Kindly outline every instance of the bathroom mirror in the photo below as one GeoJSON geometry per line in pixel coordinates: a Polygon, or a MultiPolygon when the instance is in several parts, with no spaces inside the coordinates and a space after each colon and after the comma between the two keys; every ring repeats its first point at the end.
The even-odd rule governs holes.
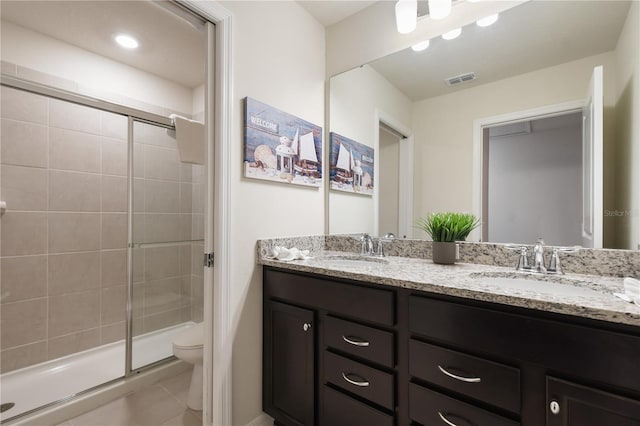
{"type": "MultiPolygon", "coordinates": [[[[602,65],[604,70],[603,187],[603,246],[607,248],[639,249],[640,239],[640,122],[635,118],[640,114],[639,6],[637,2],[601,1],[529,1],[502,13],[495,24],[484,28],[473,24],[464,27],[460,36],[454,40],[432,39],[428,48],[420,53],[406,49],[330,78],[330,131],[375,147],[379,160],[377,173],[380,190],[374,199],[329,191],[329,233],[367,232],[384,235],[388,229],[381,224],[391,205],[407,223],[430,212],[449,210],[475,212],[482,216],[485,227],[492,215],[474,197],[485,197],[480,181],[493,182],[482,168],[490,149],[482,149],[484,138],[534,134],[553,128],[564,129],[565,122],[572,122],[580,128],[582,119],[567,114],[578,113],[586,101],[589,82],[595,66],[602,65]],[[400,182],[406,173],[412,173],[413,190],[408,198],[414,203],[411,211],[383,191],[384,181],[400,182]],[[391,142],[385,142],[390,134],[381,126],[396,132],[391,142]],[[538,122],[533,118],[553,118],[546,122],[538,122]]],[[[562,216],[582,227],[582,207],[578,205],[578,212],[566,212],[564,199],[545,194],[544,189],[572,179],[582,183],[582,165],[558,161],[554,146],[537,149],[551,152],[541,167],[526,174],[520,169],[524,193],[537,186],[543,188],[542,195],[531,196],[531,204],[501,217],[500,221],[508,221],[534,209],[546,210],[545,223],[561,222],[562,216]]],[[[531,243],[529,236],[492,236],[477,234],[472,240],[531,243]]],[[[556,232],[547,230],[544,236],[549,244],[562,245],[576,244],[574,240],[554,240],[556,232]]],[[[548,229],[537,223],[519,225],[536,233],[548,229]]],[[[418,229],[411,229],[406,236],[425,237],[418,229]]],[[[396,198],[403,190],[401,183],[395,190],[396,198]]],[[[577,148],[580,163],[583,149],[577,148]]],[[[569,191],[582,193],[581,187],[569,191]]]]}

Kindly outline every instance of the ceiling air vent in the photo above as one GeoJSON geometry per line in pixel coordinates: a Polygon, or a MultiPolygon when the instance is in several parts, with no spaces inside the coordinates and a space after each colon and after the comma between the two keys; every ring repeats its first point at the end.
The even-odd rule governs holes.
{"type": "Polygon", "coordinates": [[[450,86],[455,85],[466,82],[471,81],[476,79],[476,76],[474,72],[469,72],[471,73],[467,73],[460,75],[456,76],[447,78],[445,79],[446,83],[450,86]]]}

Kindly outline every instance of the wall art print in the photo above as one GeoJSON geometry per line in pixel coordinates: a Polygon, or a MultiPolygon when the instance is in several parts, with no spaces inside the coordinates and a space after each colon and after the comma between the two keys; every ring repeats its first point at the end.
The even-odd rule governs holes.
{"type": "Polygon", "coordinates": [[[335,133],[331,131],[330,136],[330,188],[336,190],[372,196],[374,187],[374,148],[365,145],[335,133]]]}
{"type": "Polygon", "coordinates": [[[316,187],[320,187],[322,182],[322,128],[292,115],[267,105],[247,96],[245,100],[244,146],[244,176],[249,178],[316,187]]]}

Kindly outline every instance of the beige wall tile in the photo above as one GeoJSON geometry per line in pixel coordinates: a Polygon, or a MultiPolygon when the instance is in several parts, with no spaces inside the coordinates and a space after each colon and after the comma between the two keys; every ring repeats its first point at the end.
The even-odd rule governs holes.
{"type": "Polygon", "coordinates": [[[122,340],[124,340],[126,336],[126,325],[125,321],[117,323],[111,324],[101,327],[101,344],[106,344],[122,340]]]}
{"type": "Polygon", "coordinates": [[[132,302],[132,314],[133,318],[143,318],[144,296],[144,291],[146,283],[134,283],[133,287],[132,302]]]}
{"type": "Polygon", "coordinates": [[[101,138],[102,160],[102,173],[108,175],[127,176],[127,159],[128,155],[127,148],[127,142],[116,139],[106,138],[101,138]]]}
{"type": "Polygon", "coordinates": [[[51,339],[48,342],[48,359],[50,360],[55,359],[77,352],[93,348],[100,345],[100,328],[93,328],[95,329],[86,330],[76,333],[51,339]]]}
{"type": "Polygon", "coordinates": [[[166,180],[175,181],[179,181],[179,168],[180,164],[177,151],[148,145],[144,145],[144,162],[145,178],[150,179],[166,180]]]}
{"type": "Polygon", "coordinates": [[[206,185],[202,184],[193,184],[192,201],[192,213],[202,214],[204,213],[205,197],[204,190],[206,185]]]}
{"type": "Polygon", "coordinates": [[[17,65],[8,61],[0,60],[0,69],[2,73],[3,74],[7,75],[16,76],[17,74],[17,65]]]}
{"type": "Polygon", "coordinates": [[[134,248],[132,253],[133,265],[133,282],[136,283],[143,282],[145,279],[145,266],[146,250],[148,249],[142,248],[134,248]]]}
{"type": "Polygon", "coordinates": [[[204,253],[204,243],[193,243],[192,246],[192,253],[191,262],[192,260],[191,270],[192,274],[203,276],[204,272],[203,269],[203,265],[202,261],[203,257],[202,253],[204,253]]]}
{"type": "Polygon", "coordinates": [[[119,250],[105,250],[101,251],[101,286],[104,288],[113,286],[126,285],[128,280],[127,277],[127,249],[121,249],[119,250]]]}
{"type": "MultiPolygon", "coordinates": [[[[141,144],[152,145],[177,150],[177,145],[175,137],[168,134],[166,128],[154,125],[137,122],[134,125],[134,141],[141,144]]],[[[171,132],[172,135],[175,135],[175,132],[171,132]]]]}
{"type": "Polygon", "coordinates": [[[7,202],[7,207],[12,210],[35,211],[41,211],[46,210],[47,198],[47,171],[41,168],[25,167],[9,165],[2,165],[0,178],[1,186],[2,199],[7,202]]]}
{"type": "Polygon", "coordinates": [[[96,173],[100,173],[101,167],[101,137],[79,132],[55,128],[49,128],[49,160],[50,168],[54,169],[96,173]]]}
{"type": "Polygon", "coordinates": [[[192,228],[191,239],[200,240],[204,239],[204,214],[192,214],[192,228]]]}
{"type": "Polygon", "coordinates": [[[146,316],[158,313],[177,309],[183,306],[181,294],[181,277],[177,277],[148,282],[144,288],[144,315],[146,316]]]}
{"type": "Polygon", "coordinates": [[[144,327],[143,325],[144,332],[150,332],[154,331],[175,325],[179,324],[184,322],[182,315],[183,315],[182,309],[177,309],[175,310],[169,311],[147,316],[144,317],[144,327]]]}
{"type": "Polygon", "coordinates": [[[13,348],[1,351],[0,356],[1,361],[0,368],[0,373],[4,373],[25,367],[43,362],[47,360],[47,343],[44,341],[34,343],[13,348]]]}
{"type": "Polygon", "coordinates": [[[179,276],[179,253],[178,246],[170,246],[166,247],[145,248],[145,281],[150,281],[179,276]]]}
{"type": "Polygon", "coordinates": [[[133,154],[133,176],[136,178],[145,178],[145,153],[144,144],[134,143],[133,154]]]}
{"type": "Polygon", "coordinates": [[[48,128],[42,125],[6,119],[2,119],[0,131],[2,137],[1,150],[1,158],[2,164],[9,164],[33,167],[39,167],[44,168],[48,166],[48,128]]]}
{"type": "Polygon", "coordinates": [[[46,336],[46,331],[47,306],[45,298],[22,301],[3,304],[0,313],[1,322],[0,329],[0,345],[1,349],[6,349],[18,346],[45,340],[46,336]]]}
{"type": "Polygon", "coordinates": [[[180,166],[180,181],[186,183],[191,183],[192,181],[192,171],[193,165],[186,163],[181,163],[180,166]]]}
{"type": "Polygon", "coordinates": [[[181,306],[191,306],[191,275],[184,275],[180,277],[180,286],[181,302],[181,306]]]}
{"type": "Polygon", "coordinates": [[[100,247],[100,213],[49,213],[48,218],[48,244],[50,253],[56,253],[86,251],[97,251],[100,247]]]}
{"type": "Polygon", "coordinates": [[[139,213],[133,214],[133,228],[132,233],[133,241],[137,243],[141,243],[145,242],[145,214],[139,213]]]}
{"type": "Polygon", "coordinates": [[[118,139],[125,141],[128,139],[128,118],[125,116],[105,111],[101,111],[101,135],[111,138],[118,139]]]}
{"type": "Polygon", "coordinates": [[[100,118],[101,114],[100,110],[69,102],[56,99],[50,99],[50,111],[49,120],[50,126],[64,129],[99,135],[101,132],[100,118]]]}
{"type": "Polygon", "coordinates": [[[193,306],[202,309],[204,308],[204,280],[202,276],[191,275],[191,302],[193,306]]]}
{"type": "Polygon", "coordinates": [[[100,319],[100,290],[93,290],[86,292],[69,294],[57,296],[53,296],[49,298],[48,320],[49,326],[49,337],[52,338],[98,327],[100,319]]]}
{"type": "Polygon", "coordinates": [[[191,214],[179,214],[180,232],[180,237],[179,239],[183,241],[187,240],[191,240],[193,236],[192,219],[193,218],[191,214]]]}
{"type": "Polygon", "coordinates": [[[180,184],[175,182],[151,180],[145,180],[144,183],[144,200],[145,212],[150,213],[178,213],[180,206],[180,184]]]}
{"type": "Polygon", "coordinates": [[[47,247],[47,213],[13,212],[9,210],[2,215],[1,251],[2,256],[14,256],[38,254],[42,254],[46,253],[47,247]]]}
{"type": "Polygon", "coordinates": [[[136,178],[135,177],[133,185],[133,211],[137,213],[143,213],[145,210],[145,185],[146,179],[136,178]]]}
{"type": "Polygon", "coordinates": [[[102,213],[102,242],[101,249],[112,249],[127,248],[127,232],[128,227],[127,220],[127,213],[102,213]]]}
{"type": "MultiPolygon", "coordinates": [[[[185,244],[179,246],[179,257],[180,261],[179,266],[179,275],[191,275],[191,244],[185,244]]],[[[202,255],[199,256],[202,257],[202,255]]]]}
{"type": "Polygon", "coordinates": [[[67,211],[100,212],[100,185],[101,179],[100,175],[94,174],[49,170],[49,211],[67,211]]]}
{"type": "Polygon", "coordinates": [[[100,287],[100,252],[75,253],[69,254],[49,255],[48,268],[48,293],[50,296],[90,290],[100,287]]]}
{"type": "Polygon", "coordinates": [[[127,195],[127,179],[124,177],[102,176],[102,212],[126,212],[127,210],[128,199],[127,195]]]}
{"type": "Polygon", "coordinates": [[[101,317],[100,321],[101,325],[106,325],[124,321],[126,318],[127,286],[117,286],[115,287],[110,287],[102,289],[101,306],[101,317]]]}
{"type": "Polygon", "coordinates": [[[180,183],[180,206],[179,213],[192,213],[193,207],[192,203],[193,189],[192,184],[186,183],[180,183]]]}
{"type": "Polygon", "coordinates": [[[3,118],[7,118],[22,121],[43,124],[48,124],[48,110],[49,100],[45,97],[20,90],[2,86],[0,90],[0,110],[3,118]]]}
{"type": "Polygon", "coordinates": [[[145,223],[144,240],[146,243],[179,241],[181,240],[180,215],[176,214],[145,214],[145,223]]]}
{"type": "Polygon", "coordinates": [[[191,321],[198,323],[202,322],[204,318],[204,314],[203,310],[192,306],[191,311],[191,321]]]}
{"type": "Polygon", "coordinates": [[[30,299],[46,296],[47,292],[47,256],[23,256],[17,257],[1,258],[0,271],[2,281],[1,285],[0,300],[4,303],[30,299]]]}

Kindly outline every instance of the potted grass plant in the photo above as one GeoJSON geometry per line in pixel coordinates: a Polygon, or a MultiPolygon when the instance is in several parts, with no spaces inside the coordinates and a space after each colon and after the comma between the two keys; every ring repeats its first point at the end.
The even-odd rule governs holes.
{"type": "Polygon", "coordinates": [[[450,212],[443,212],[441,213],[432,213],[424,217],[420,218],[416,221],[416,226],[421,229],[429,235],[433,241],[432,257],[433,263],[444,264],[451,264],[455,263],[456,257],[456,242],[465,240],[469,233],[475,229],[478,225],[479,221],[474,214],[450,212]]]}

